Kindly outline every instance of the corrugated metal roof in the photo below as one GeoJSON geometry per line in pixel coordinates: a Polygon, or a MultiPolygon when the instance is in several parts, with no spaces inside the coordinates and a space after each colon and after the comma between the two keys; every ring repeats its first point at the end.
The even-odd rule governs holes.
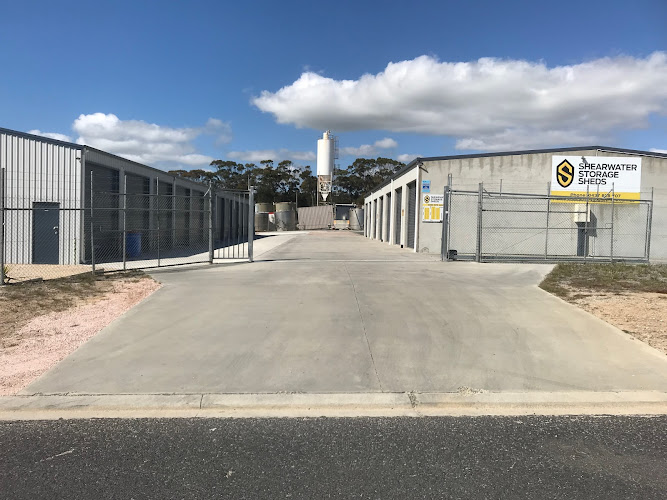
{"type": "MultiPolygon", "coordinates": [[[[71,142],[63,141],[42,136],[4,128],[0,127],[0,133],[21,137],[45,143],[67,147],[83,151],[93,151],[102,155],[132,164],[142,169],[146,169],[164,175],[170,175],[164,170],[160,169],[136,162],[102,150],[85,145],[76,144],[71,142]]],[[[180,183],[185,183],[200,189],[206,189],[205,185],[193,181],[182,177],[177,177],[180,183]]]]}

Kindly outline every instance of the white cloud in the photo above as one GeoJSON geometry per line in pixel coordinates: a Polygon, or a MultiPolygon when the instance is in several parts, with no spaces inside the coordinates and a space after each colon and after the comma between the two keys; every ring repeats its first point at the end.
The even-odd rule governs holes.
{"type": "Polygon", "coordinates": [[[113,114],[95,113],[86,115],[82,114],[74,122],[72,128],[79,136],[76,142],[94,147],[123,157],[131,160],[150,165],[169,165],[178,164],[190,166],[208,165],[214,158],[198,153],[192,141],[203,135],[215,136],[217,144],[231,141],[231,128],[229,124],[211,117],[203,127],[175,128],[153,124],[138,120],[122,120],[113,114]]]}
{"type": "Polygon", "coordinates": [[[667,154],[667,149],[659,149],[653,148],[649,150],[652,152],[664,154],[667,154]]]}
{"type": "Polygon", "coordinates": [[[375,147],[382,149],[390,149],[398,147],[398,143],[393,139],[387,137],[377,141],[374,143],[375,147]]]}
{"type": "Polygon", "coordinates": [[[315,161],[316,157],[315,153],[310,151],[292,151],[285,149],[269,149],[267,150],[230,151],[227,155],[228,158],[236,161],[258,163],[263,160],[273,160],[276,162],[287,160],[305,162],[315,161]]]}
{"type": "Polygon", "coordinates": [[[37,129],[33,129],[28,131],[29,134],[38,135],[44,137],[53,139],[66,142],[72,142],[72,138],[64,134],[52,132],[43,132],[37,129]]]}
{"type": "Polygon", "coordinates": [[[356,147],[344,147],[340,148],[340,154],[343,156],[370,157],[378,156],[380,149],[390,149],[398,147],[398,143],[394,139],[388,138],[384,138],[377,141],[372,145],[366,144],[356,147]]]}
{"type": "Polygon", "coordinates": [[[362,75],[358,80],[336,80],[306,71],[295,82],[274,92],[264,91],[251,102],[261,110],[273,114],[277,122],[316,129],[355,130],[386,130],[455,137],[457,149],[495,150],[595,143],[609,138],[617,131],[649,127],[648,118],[653,114],[667,115],[667,52],[656,52],[645,58],[623,56],[603,58],[572,65],[549,67],[542,62],[485,58],[470,62],[441,62],[429,56],[388,64],[383,73],[362,75]]]}
{"type": "Polygon", "coordinates": [[[419,157],[423,156],[419,154],[399,154],[396,159],[401,162],[406,164],[419,157]]]}
{"type": "Polygon", "coordinates": [[[343,156],[370,157],[377,155],[377,149],[372,145],[365,144],[360,146],[356,147],[349,146],[340,148],[340,154],[343,156]]]}

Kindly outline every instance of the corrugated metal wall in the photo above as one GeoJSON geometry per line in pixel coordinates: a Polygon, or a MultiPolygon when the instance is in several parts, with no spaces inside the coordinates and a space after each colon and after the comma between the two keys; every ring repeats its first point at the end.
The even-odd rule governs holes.
{"type": "MultiPolygon", "coordinates": [[[[32,209],[35,203],[45,202],[58,203],[60,208],[58,238],[59,244],[59,264],[78,264],[82,246],[81,237],[81,213],[76,210],[63,210],[80,208],[81,202],[82,171],[80,159],[80,148],[48,142],[0,131],[0,167],[6,168],[6,208],[32,209]]],[[[39,244],[39,234],[33,235],[33,213],[29,210],[8,210],[5,215],[6,231],[5,258],[7,263],[24,264],[32,263],[33,246],[39,244]]]]}
{"type": "Polygon", "coordinates": [[[298,227],[303,230],[328,229],[333,225],[333,216],[334,218],[333,206],[329,205],[322,205],[324,206],[306,207],[298,207],[298,227]]]}

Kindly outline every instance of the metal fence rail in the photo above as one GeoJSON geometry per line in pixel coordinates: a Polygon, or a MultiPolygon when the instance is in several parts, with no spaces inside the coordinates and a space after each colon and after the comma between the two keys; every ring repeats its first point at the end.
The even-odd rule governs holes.
{"type": "Polygon", "coordinates": [[[0,209],[2,222],[0,232],[0,284],[38,279],[51,279],[89,272],[140,269],[198,263],[212,263],[224,259],[253,260],[254,218],[253,191],[207,191],[183,190],[184,195],[170,184],[157,184],[151,194],[128,192],[127,178],[121,180],[124,192],[97,191],[91,177],[82,199],[60,199],[49,203],[15,195],[5,196],[3,171],[0,175],[0,209]]]}
{"type": "Polygon", "coordinates": [[[443,260],[505,261],[618,261],[649,262],[652,213],[652,200],[623,199],[612,193],[592,196],[570,197],[539,194],[488,192],[481,183],[477,191],[445,189],[446,214],[444,218],[441,256],[443,260]]]}

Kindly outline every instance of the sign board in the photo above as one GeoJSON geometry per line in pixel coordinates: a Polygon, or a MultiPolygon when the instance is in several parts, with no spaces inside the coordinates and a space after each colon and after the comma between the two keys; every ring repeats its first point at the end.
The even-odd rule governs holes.
{"type": "Polygon", "coordinates": [[[559,156],[553,155],[552,162],[551,195],[558,196],[586,197],[587,191],[591,202],[595,202],[595,199],[606,200],[610,199],[613,193],[614,199],[635,200],[640,199],[641,177],[641,158],[624,157],[572,156],[559,156]]]}
{"type": "Polygon", "coordinates": [[[442,222],[443,218],[443,212],[444,194],[422,194],[422,222],[442,222]]]}
{"type": "Polygon", "coordinates": [[[430,193],[430,187],[431,181],[429,180],[422,180],[422,193],[430,193]]]}

